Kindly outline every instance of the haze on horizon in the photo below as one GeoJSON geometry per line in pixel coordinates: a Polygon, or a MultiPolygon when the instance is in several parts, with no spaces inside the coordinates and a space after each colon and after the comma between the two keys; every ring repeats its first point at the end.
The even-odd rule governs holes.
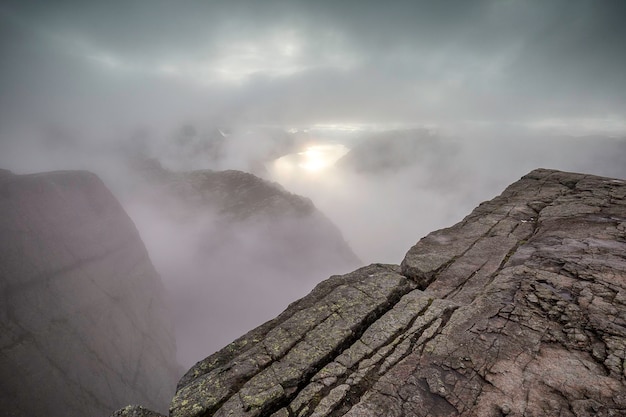
{"type": "MultiPolygon", "coordinates": [[[[124,201],[125,170],[120,168],[114,152],[138,136],[162,163],[178,170],[209,168],[249,170],[249,162],[272,146],[272,130],[305,133],[320,144],[333,143],[350,148],[378,133],[407,128],[426,128],[441,146],[430,147],[406,168],[364,175],[340,173],[331,167],[309,175],[281,176],[271,171],[265,176],[308,198],[339,227],[351,247],[364,262],[400,262],[407,249],[428,232],[453,224],[475,207],[536,166],[626,178],[626,25],[626,2],[582,0],[369,1],[239,0],[191,1],[142,0],[97,2],[4,0],[0,5],[0,167],[21,173],[60,169],[89,169],[98,173],[120,198],[139,229],[157,268],[180,269],[196,240],[195,223],[182,229],[144,205],[124,201]],[[218,127],[229,130],[229,154],[217,167],[191,154],[171,156],[168,142],[188,125],[203,135],[218,127]]],[[[273,298],[241,306],[240,322],[217,324],[208,333],[224,334],[218,342],[208,334],[206,355],[279,311],[326,276],[288,293],[278,278],[266,277],[275,287],[273,298]]],[[[239,290],[235,286],[206,300],[207,312],[219,318],[218,305],[239,290]]],[[[202,358],[189,356],[182,359],[186,364],[202,358]]],[[[163,276],[167,287],[179,285],[163,276]]]]}

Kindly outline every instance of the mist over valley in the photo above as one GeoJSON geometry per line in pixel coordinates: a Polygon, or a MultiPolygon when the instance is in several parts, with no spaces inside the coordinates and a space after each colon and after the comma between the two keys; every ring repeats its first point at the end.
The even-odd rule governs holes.
{"type": "MultiPolygon", "coordinates": [[[[11,376],[29,356],[18,349],[35,340],[37,361],[46,362],[44,328],[66,325],[69,336],[58,337],[50,361],[57,382],[68,376],[76,392],[84,385],[108,392],[93,410],[108,408],[118,396],[87,363],[115,370],[107,378],[122,378],[124,386],[142,385],[147,365],[138,359],[145,349],[150,365],[161,360],[168,366],[157,399],[137,393],[157,405],[174,385],[169,376],[187,369],[285,310],[331,276],[347,274],[362,266],[397,272],[408,250],[431,231],[450,227],[533,169],[544,168],[624,179],[626,175],[626,41],[624,2],[583,0],[546,2],[523,0],[347,2],[315,1],[192,1],[178,4],[165,1],[57,2],[5,0],[0,6],[0,187],[0,208],[6,216],[0,265],[5,311],[0,323],[6,331],[6,365],[0,371],[11,376]],[[96,356],[73,368],[60,346],[86,333],[84,353],[96,356]],[[113,335],[92,333],[88,321],[106,322],[113,335]],[[68,297],[56,297],[69,289],[78,276],[86,280],[68,297]],[[158,344],[148,336],[162,319],[158,344]],[[106,286],[109,264],[113,266],[112,290],[106,286]],[[120,377],[133,362],[135,377],[120,377]],[[64,284],[49,292],[49,283],[57,279],[64,284]],[[138,288],[153,298],[142,300],[138,288]],[[123,337],[132,327],[135,337],[123,337]]],[[[0,398],[8,404],[18,391],[26,399],[25,382],[0,398]]],[[[28,371],[25,378],[37,379],[39,370],[28,371]]],[[[89,388],[81,399],[99,397],[89,388]]]]}

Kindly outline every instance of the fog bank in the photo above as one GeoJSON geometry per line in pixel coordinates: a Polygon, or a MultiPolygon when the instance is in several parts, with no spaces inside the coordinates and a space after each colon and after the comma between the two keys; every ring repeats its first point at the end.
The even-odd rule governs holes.
{"type": "MultiPolygon", "coordinates": [[[[328,236],[341,247],[344,239],[362,262],[400,262],[408,248],[429,232],[452,224],[530,170],[541,167],[626,178],[626,48],[625,3],[621,1],[563,0],[395,1],[193,1],[178,3],[163,0],[90,2],[6,0],[0,6],[0,167],[20,173],[83,168],[97,173],[120,200],[133,219],[171,295],[177,316],[180,360],[186,364],[198,360],[276,313],[330,274],[347,272],[332,259],[328,236]],[[312,218],[273,218],[271,231],[266,224],[228,217],[235,209],[193,206],[203,199],[197,170],[241,170],[277,183],[278,189],[307,197],[318,211],[312,218]],[[183,191],[185,198],[146,196],[146,178],[183,191]],[[163,177],[137,172],[138,161],[155,161],[170,173],[163,177]]],[[[258,182],[262,194],[233,182],[214,192],[254,214],[258,207],[249,202],[271,189],[258,182]]],[[[260,198],[270,207],[275,201],[260,198]]]]}

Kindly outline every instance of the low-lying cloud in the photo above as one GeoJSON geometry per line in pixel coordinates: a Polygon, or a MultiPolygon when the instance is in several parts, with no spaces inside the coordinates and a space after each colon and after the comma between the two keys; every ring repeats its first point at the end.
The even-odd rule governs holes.
{"type": "Polygon", "coordinates": [[[190,365],[252,327],[273,316],[328,275],[343,272],[312,261],[320,258],[312,245],[302,248],[302,258],[292,265],[268,239],[295,240],[292,249],[299,248],[296,234],[335,233],[287,219],[272,233],[252,221],[225,227],[218,212],[191,210],[181,201],[145,199],[133,163],[151,157],[173,172],[236,169],[254,173],[308,198],[334,223],[362,262],[400,262],[408,248],[431,230],[451,225],[533,168],[544,167],[626,178],[626,41],[623,1],[561,0],[549,2],[531,0],[425,1],[196,1],[177,3],[166,1],[53,2],[7,0],[0,7],[0,167],[21,173],[61,169],[95,170],[120,199],[135,222],[174,302],[181,361],[190,365]],[[272,160],[317,144],[341,145],[355,151],[333,166],[288,174],[274,170],[272,160]],[[370,140],[370,149],[357,153],[370,140]]]}

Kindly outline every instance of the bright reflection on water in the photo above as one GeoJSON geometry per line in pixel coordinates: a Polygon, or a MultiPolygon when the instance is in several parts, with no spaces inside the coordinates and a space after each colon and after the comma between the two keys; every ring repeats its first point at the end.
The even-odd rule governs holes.
{"type": "Polygon", "coordinates": [[[271,167],[272,174],[279,180],[285,180],[291,177],[299,177],[303,175],[319,175],[332,166],[350,150],[342,144],[319,144],[309,146],[301,152],[286,155],[274,161],[271,167]]]}

